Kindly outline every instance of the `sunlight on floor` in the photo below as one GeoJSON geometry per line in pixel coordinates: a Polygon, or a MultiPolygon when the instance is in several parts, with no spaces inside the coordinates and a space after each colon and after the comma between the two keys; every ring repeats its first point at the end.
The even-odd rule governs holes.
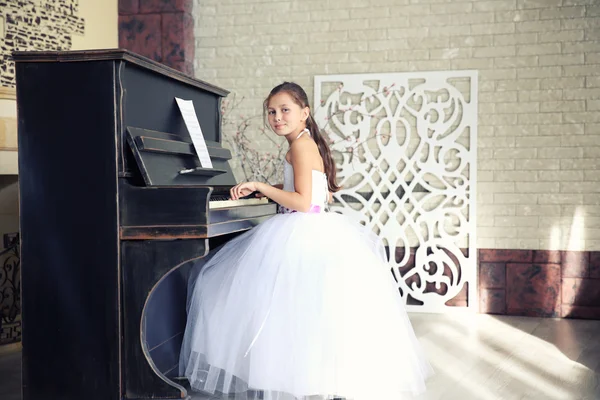
{"type": "MultiPolygon", "coordinates": [[[[419,396],[407,396],[406,399],[421,400],[594,400],[600,400],[600,321],[500,316],[456,312],[449,315],[409,313],[416,333],[428,356],[437,374],[427,382],[427,391],[419,396]]],[[[12,347],[4,354],[0,353],[0,376],[10,380],[0,383],[0,398],[4,400],[20,400],[20,386],[15,378],[20,374],[20,347],[12,347]]]]}
{"type": "Polygon", "coordinates": [[[577,399],[600,399],[600,391],[598,383],[600,360],[600,344],[597,338],[600,328],[600,321],[566,320],[497,316],[463,313],[450,315],[434,315],[410,314],[415,330],[437,374],[428,381],[428,391],[414,399],[479,399],[483,400],[504,399],[546,399],[550,400],[577,399]],[[587,353],[596,355],[586,364],[581,361],[587,353]]]}

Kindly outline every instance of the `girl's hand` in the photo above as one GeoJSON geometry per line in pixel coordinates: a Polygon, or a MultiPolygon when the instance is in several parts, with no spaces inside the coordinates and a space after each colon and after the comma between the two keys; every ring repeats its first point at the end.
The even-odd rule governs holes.
{"type": "Polygon", "coordinates": [[[230,196],[232,200],[237,200],[242,197],[244,197],[256,191],[257,191],[257,182],[244,182],[246,183],[241,183],[237,185],[230,189],[230,196]]]}
{"type": "MultiPolygon", "coordinates": [[[[276,185],[271,185],[275,188],[283,190],[283,184],[274,184],[276,185]]],[[[258,192],[256,195],[257,198],[262,198],[266,196],[262,193],[258,192]]]]}

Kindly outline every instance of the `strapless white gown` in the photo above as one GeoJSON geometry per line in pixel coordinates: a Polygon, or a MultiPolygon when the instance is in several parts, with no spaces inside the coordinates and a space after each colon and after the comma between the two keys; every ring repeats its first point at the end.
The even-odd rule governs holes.
{"type": "MultiPolygon", "coordinates": [[[[382,243],[375,234],[344,216],[324,211],[328,193],[326,176],[322,172],[312,171],[313,212],[305,213],[286,210],[229,242],[195,266],[197,277],[189,287],[188,318],[180,359],[180,372],[187,377],[193,389],[232,399],[304,400],[341,398],[359,400],[399,400],[408,393],[416,394],[425,390],[425,379],[433,372],[415,336],[393,280],[382,243]]],[[[286,162],[284,168],[284,190],[293,190],[293,167],[286,162]]]]}

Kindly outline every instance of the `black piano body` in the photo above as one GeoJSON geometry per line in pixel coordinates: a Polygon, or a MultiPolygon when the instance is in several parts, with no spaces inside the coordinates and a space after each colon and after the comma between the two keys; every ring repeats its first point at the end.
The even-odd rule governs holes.
{"type": "Polygon", "coordinates": [[[229,92],[122,49],[72,52],[15,52],[18,108],[23,320],[23,400],[97,400],[189,398],[186,382],[177,379],[179,351],[186,319],[185,308],[187,280],[192,261],[204,257],[210,249],[272,216],[277,211],[274,203],[232,205],[210,201],[213,195],[221,195],[236,183],[228,162],[232,154],[221,146],[221,100],[229,92]],[[214,168],[202,169],[175,98],[193,101],[214,168]]]}

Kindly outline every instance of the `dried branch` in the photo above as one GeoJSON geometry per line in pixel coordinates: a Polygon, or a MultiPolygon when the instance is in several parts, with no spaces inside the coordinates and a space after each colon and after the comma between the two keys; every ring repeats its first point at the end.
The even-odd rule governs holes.
{"type": "Polygon", "coordinates": [[[281,164],[285,155],[286,149],[282,144],[276,141],[273,134],[267,132],[264,127],[258,126],[262,121],[262,115],[246,116],[236,113],[243,100],[243,96],[239,101],[234,93],[229,100],[223,100],[221,109],[224,138],[241,167],[245,181],[260,181],[272,184],[282,183],[282,171],[281,164]],[[258,148],[261,141],[271,142],[275,146],[275,151],[258,148]],[[258,131],[260,135],[252,135],[253,139],[248,138],[249,133],[258,131]]]}

